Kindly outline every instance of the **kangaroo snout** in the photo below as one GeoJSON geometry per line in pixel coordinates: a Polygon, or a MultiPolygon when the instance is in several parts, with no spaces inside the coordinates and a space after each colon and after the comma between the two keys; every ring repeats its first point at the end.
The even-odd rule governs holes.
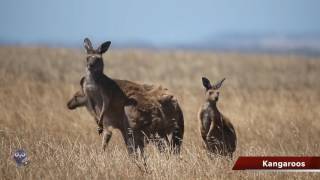
{"type": "Polygon", "coordinates": [[[76,107],[72,101],[69,101],[67,104],[67,108],[70,110],[74,110],[76,107]]]}
{"type": "Polygon", "coordinates": [[[88,66],[88,67],[90,70],[94,68],[94,64],[93,63],[89,63],[88,66]]]}

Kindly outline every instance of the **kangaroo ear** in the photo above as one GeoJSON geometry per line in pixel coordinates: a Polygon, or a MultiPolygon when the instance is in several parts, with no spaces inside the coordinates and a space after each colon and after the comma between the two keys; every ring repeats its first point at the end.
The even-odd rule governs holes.
{"type": "Polygon", "coordinates": [[[85,48],[87,53],[92,53],[94,51],[93,48],[91,41],[90,42],[89,38],[85,38],[84,41],[84,48],[85,48]]]}
{"type": "Polygon", "coordinates": [[[207,90],[212,88],[210,81],[205,77],[202,77],[202,81],[203,85],[206,89],[207,90]]]}
{"type": "Polygon", "coordinates": [[[111,41],[107,41],[102,44],[100,46],[96,51],[100,54],[102,54],[106,52],[109,48],[111,44],[111,41]]]}
{"type": "Polygon", "coordinates": [[[225,80],[225,78],[223,78],[223,79],[216,83],[213,87],[215,89],[219,89],[222,85],[225,80]]]}
{"type": "Polygon", "coordinates": [[[80,85],[82,88],[85,80],[85,77],[82,77],[80,81],[80,85]]]}

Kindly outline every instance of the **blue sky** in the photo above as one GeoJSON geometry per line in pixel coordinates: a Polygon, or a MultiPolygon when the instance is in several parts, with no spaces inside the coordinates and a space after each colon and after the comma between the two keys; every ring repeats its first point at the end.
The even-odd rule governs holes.
{"type": "Polygon", "coordinates": [[[75,44],[82,43],[84,37],[89,37],[96,41],[110,40],[114,42],[123,43],[140,41],[158,45],[192,43],[202,41],[214,36],[233,33],[242,34],[268,33],[285,34],[301,34],[320,33],[320,10],[320,1],[316,0],[201,0],[159,0],[155,1],[147,0],[94,0],[54,0],[50,1],[42,0],[0,0],[0,43],[22,43],[75,44]]]}

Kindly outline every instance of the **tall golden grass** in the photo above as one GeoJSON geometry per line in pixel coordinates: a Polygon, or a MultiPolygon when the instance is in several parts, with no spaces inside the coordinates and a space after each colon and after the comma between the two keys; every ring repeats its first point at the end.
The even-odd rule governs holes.
{"type": "Polygon", "coordinates": [[[66,102],[79,87],[79,80],[84,73],[85,59],[80,50],[65,49],[0,47],[0,179],[169,179],[279,179],[283,178],[294,179],[320,179],[320,173],[271,173],[251,171],[231,171],[233,165],[238,156],[251,156],[282,155],[289,156],[320,155],[320,59],[288,55],[251,55],[231,53],[190,52],[178,51],[124,50],[111,50],[104,55],[105,73],[112,78],[126,79],[142,83],[161,84],[177,95],[185,116],[185,133],[181,157],[176,157],[165,153],[160,155],[153,145],[147,146],[146,150],[148,174],[138,168],[143,162],[134,163],[128,156],[119,133],[115,132],[106,152],[101,152],[100,144],[101,139],[96,132],[96,125],[93,119],[84,108],[70,111],[66,108],[66,102]],[[201,81],[203,75],[213,81],[226,77],[226,81],[222,87],[218,106],[223,114],[230,118],[235,127],[238,138],[237,150],[232,161],[217,157],[212,159],[208,158],[200,137],[197,116],[197,111],[204,98],[204,91],[201,81]],[[19,147],[27,151],[30,162],[27,166],[18,168],[10,156],[19,147]]]}

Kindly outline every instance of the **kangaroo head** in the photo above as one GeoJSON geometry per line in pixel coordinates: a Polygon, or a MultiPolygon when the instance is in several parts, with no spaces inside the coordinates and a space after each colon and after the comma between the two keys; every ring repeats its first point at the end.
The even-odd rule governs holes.
{"type": "Polygon", "coordinates": [[[67,105],[68,109],[72,110],[78,108],[76,107],[81,107],[86,105],[87,100],[86,95],[81,92],[82,91],[77,91],[73,96],[68,102],[67,105]]]}
{"type": "Polygon", "coordinates": [[[68,109],[72,110],[78,107],[85,106],[87,102],[87,98],[83,91],[83,86],[85,79],[86,78],[82,77],[80,82],[81,90],[76,92],[73,96],[68,102],[67,105],[68,109]]]}
{"type": "Polygon", "coordinates": [[[103,73],[103,70],[104,66],[102,54],[106,52],[110,46],[111,45],[111,41],[107,41],[103,43],[96,49],[94,49],[90,40],[88,39],[90,38],[85,38],[84,41],[84,47],[86,50],[87,55],[86,60],[86,69],[90,72],[94,74],[98,74],[103,73]]]}
{"type": "Polygon", "coordinates": [[[206,77],[202,77],[202,81],[204,88],[205,86],[206,94],[205,92],[206,96],[206,99],[207,101],[216,103],[218,101],[219,97],[219,89],[222,85],[223,81],[224,83],[225,78],[224,78],[213,85],[210,82],[206,77]]]}

